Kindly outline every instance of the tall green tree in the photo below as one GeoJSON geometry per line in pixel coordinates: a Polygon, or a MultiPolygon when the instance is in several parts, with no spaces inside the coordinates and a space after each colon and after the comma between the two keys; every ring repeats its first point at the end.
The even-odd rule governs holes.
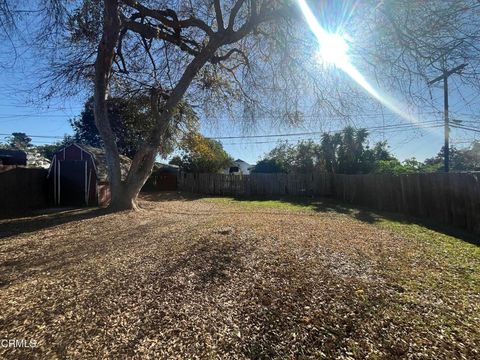
{"type": "Polygon", "coordinates": [[[258,161],[256,165],[251,169],[251,173],[285,173],[288,171],[284,168],[284,164],[279,163],[276,159],[266,158],[263,159],[259,161],[258,161]]]}
{"type": "Polygon", "coordinates": [[[324,133],[321,137],[320,152],[320,156],[323,167],[327,172],[336,173],[338,172],[338,150],[342,142],[342,138],[340,133],[336,133],[332,135],[328,133],[324,133]]]}
{"type": "MultiPolygon", "coordinates": [[[[464,171],[480,171],[480,141],[474,141],[468,148],[460,149],[453,146],[450,147],[450,162],[451,171],[455,172],[464,171]]],[[[433,171],[444,171],[444,149],[442,148],[435,157],[427,158],[424,163],[424,171],[432,172],[433,171]]]]}
{"type": "Polygon", "coordinates": [[[364,173],[378,172],[378,170],[381,166],[381,164],[389,164],[394,165],[397,161],[400,165],[400,162],[389,152],[387,141],[376,142],[372,149],[367,146],[362,157],[361,164],[361,172],[364,173]]]}
{"type": "Polygon", "coordinates": [[[220,142],[206,138],[198,133],[191,133],[184,137],[180,143],[181,154],[174,157],[170,162],[170,164],[179,166],[184,172],[203,173],[216,173],[229,167],[233,162],[233,160],[225,150],[220,142]]]}
{"type": "Polygon", "coordinates": [[[341,142],[338,148],[338,169],[339,173],[352,174],[363,172],[363,162],[365,154],[365,144],[368,137],[368,133],[366,129],[355,129],[349,126],[344,129],[341,133],[341,142]]]}
{"type": "MultiPolygon", "coordinates": [[[[347,127],[340,132],[333,134],[323,133],[319,144],[313,141],[303,141],[295,145],[284,143],[280,144],[270,151],[255,167],[254,172],[266,172],[270,169],[283,172],[296,173],[329,172],[334,173],[351,174],[375,172],[380,162],[396,160],[389,151],[387,142],[378,142],[371,149],[368,145],[368,132],[364,129],[355,129],[351,127],[347,127]]],[[[394,164],[381,164],[382,170],[394,164]]]]}
{"type": "Polygon", "coordinates": [[[309,173],[318,169],[319,164],[318,159],[319,151],[319,147],[314,141],[302,141],[295,145],[284,143],[279,144],[267,154],[264,157],[264,159],[260,160],[253,170],[254,173],[278,172],[297,173],[309,173]]]}
{"type": "Polygon", "coordinates": [[[31,142],[32,142],[32,139],[24,133],[22,132],[13,132],[10,137],[7,138],[7,142],[5,146],[6,148],[19,150],[23,150],[25,151],[29,149],[33,146],[31,142]]]}

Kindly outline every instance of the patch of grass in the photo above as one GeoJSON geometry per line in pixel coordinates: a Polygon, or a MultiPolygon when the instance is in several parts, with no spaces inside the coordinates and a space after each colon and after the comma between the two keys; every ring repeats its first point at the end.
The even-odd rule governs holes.
{"type": "Polygon", "coordinates": [[[428,261],[436,263],[439,270],[437,276],[433,276],[433,274],[425,274],[425,280],[431,280],[431,285],[440,285],[436,283],[441,281],[441,287],[449,286],[453,288],[464,287],[468,287],[473,288],[480,293],[480,277],[477,269],[480,269],[480,246],[473,244],[451,235],[449,235],[430,229],[418,224],[408,223],[381,218],[377,225],[382,228],[394,232],[409,240],[416,242],[423,250],[422,256],[428,261]],[[447,275],[451,276],[454,281],[450,282],[444,281],[447,275]]]}
{"type": "Polygon", "coordinates": [[[437,263],[441,270],[425,274],[425,282],[421,285],[417,282],[412,282],[421,286],[438,286],[442,287],[449,283],[456,288],[461,287],[472,287],[480,291],[480,280],[475,269],[480,268],[480,246],[463,240],[461,232],[451,229],[452,235],[431,229],[400,214],[384,214],[380,212],[373,212],[366,209],[347,205],[331,200],[318,199],[306,197],[283,197],[270,199],[256,198],[210,197],[202,201],[227,205],[236,205],[248,208],[268,208],[296,212],[300,211],[305,212],[334,212],[339,216],[348,216],[364,222],[367,222],[398,235],[415,243],[422,248],[425,261],[437,263]],[[442,273],[452,275],[455,281],[443,282],[442,273]],[[441,285],[437,284],[441,280],[441,285]]]}
{"type": "Polygon", "coordinates": [[[267,199],[259,199],[223,197],[211,197],[202,199],[205,201],[219,204],[232,205],[238,205],[249,208],[253,207],[260,208],[270,208],[297,211],[314,211],[317,207],[319,203],[306,198],[289,198],[267,199]]]}
{"type": "Polygon", "coordinates": [[[433,230],[429,229],[424,226],[417,224],[409,223],[381,218],[379,224],[386,229],[398,232],[408,237],[428,244],[434,248],[436,253],[443,253],[446,255],[458,258],[466,258],[480,260],[480,246],[460,240],[455,236],[449,235],[433,230]]]}

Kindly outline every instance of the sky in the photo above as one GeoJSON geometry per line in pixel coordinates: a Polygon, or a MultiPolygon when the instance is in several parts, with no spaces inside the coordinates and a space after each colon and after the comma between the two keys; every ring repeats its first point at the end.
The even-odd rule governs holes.
{"type": "MultiPolygon", "coordinates": [[[[15,63],[8,63],[8,56],[4,55],[0,57],[0,140],[4,141],[12,132],[25,132],[32,138],[35,145],[50,144],[62,138],[64,134],[72,134],[69,119],[79,115],[88,94],[84,92],[73,98],[64,98],[60,96],[49,101],[39,101],[33,88],[41,79],[37,71],[39,62],[28,49],[16,48],[15,63]]],[[[429,121],[427,128],[414,126],[407,120],[402,108],[392,109],[386,106],[354,115],[352,126],[368,128],[370,135],[370,144],[380,141],[387,140],[392,153],[401,160],[414,157],[422,161],[426,158],[435,156],[443,145],[443,91],[440,83],[430,88],[434,107],[415,109],[411,112],[419,123],[429,121]]],[[[259,118],[254,125],[245,125],[240,119],[231,121],[221,117],[217,122],[201,119],[201,131],[203,135],[220,140],[226,151],[235,159],[239,158],[253,165],[282,140],[294,144],[301,140],[319,141],[321,131],[338,131],[346,125],[345,119],[331,117],[321,118],[306,117],[303,123],[294,127],[275,125],[271,118],[259,118]]],[[[453,75],[450,79],[450,113],[452,118],[464,120],[470,126],[480,128],[480,122],[474,114],[480,114],[480,99],[474,91],[461,85],[456,77],[461,75],[453,75]]],[[[480,137],[480,131],[472,131],[451,129],[451,144],[460,147],[466,146],[474,140],[480,137]]],[[[7,54],[12,52],[12,47],[8,42],[0,43],[0,52],[7,54]]]]}
{"type": "MultiPolygon", "coordinates": [[[[80,114],[86,95],[66,99],[58,98],[45,102],[31,101],[35,96],[30,93],[31,80],[25,80],[29,75],[14,68],[6,68],[0,74],[0,139],[4,140],[13,132],[24,132],[31,136],[35,145],[53,143],[64,135],[73,133],[68,120],[80,114]]],[[[258,119],[254,126],[244,124],[241,120],[237,121],[220,118],[215,122],[201,119],[201,132],[206,136],[214,138],[235,137],[226,139],[219,139],[228,153],[235,159],[239,158],[251,164],[255,163],[282,140],[294,144],[301,140],[320,140],[320,132],[340,130],[346,125],[345,120],[338,118],[306,118],[302,124],[292,127],[273,125],[271,119],[265,118],[258,119]],[[283,134],[303,134],[301,135],[275,136],[283,134]]],[[[356,114],[353,126],[369,128],[371,143],[387,140],[393,154],[401,160],[414,157],[421,161],[438,153],[443,144],[443,93],[441,88],[436,88],[432,91],[437,108],[422,109],[417,112],[419,121],[433,121],[437,128],[427,128],[413,127],[405,120],[387,108],[364,113],[356,114]]],[[[451,90],[450,100],[452,117],[464,119],[480,124],[472,114],[480,104],[480,98],[466,89],[451,90]]],[[[480,137],[478,132],[451,129],[451,143],[459,147],[466,146],[472,141],[480,137]]]]}

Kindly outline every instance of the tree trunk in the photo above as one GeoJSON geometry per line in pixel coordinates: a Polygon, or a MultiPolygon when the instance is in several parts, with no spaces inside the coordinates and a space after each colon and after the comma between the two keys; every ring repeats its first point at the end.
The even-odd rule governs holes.
{"type": "Polygon", "coordinates": [[[156,119],[154,128],[151,135],[135,155],[127,177],[126,181],[119,186],[111,189],[112,193],[112,199],[109,207],[112,211],[131,210],[138,210],[139,208],[137,201],[138,194],[151,174],[159,146],[163,140],[174,109],[179,103],[195,76],[217,49],[219,43],[216,41],[211,41],[207,47],[198,55],[197,55],[187,67],[181,78],[173,90],[161,111],[158,107],[158,100],[159,94],[154,91],[152,94],[151,109],[156,119]]]}
{"type": "Polygon", "coordinates": [[[107,103],[109,81],[112,65],[115,55],[115,49],[119,40],[120,26],[120,20],[118,12],[118,0],[105,0],[102,38],[99,44],[95,64],[95,76],[94,83],[95,87],[94,100],[94,117],[96,126],[100,134],[104,144],[109,177],[110,189],[112,196],[112,203],[119,203],[121,200],[123,189],[121,177],[120,158],[114,135],[109,121],[107,103]]]}
{"type": "Polygon", "coordinates": [[[108,209],[113,212],[129,210],[139,210],[140,208],[137,201],[138,193],[132,189],[128,189],[123,183],[120,188],[119,196],[112,197],[108,209]]]}
{"type": "Polygon", "coordinates": [[[118,0],[105,0],[102,38],[97,51],[97,57],[95,63],[95,86],[94,107],[95,123],[104,143],[109,177],[111,196],[109,207],[111,211],[132,210],[138,209],[137,198],[139,193],[152,171],[158,149],[163,139],[174,109],[181,100],[197,73],[214,54],[224,39],[217,37],[212,38],[208,44],[189,64],[160,112],[158,108],[158,94],[152,92],[152,112],[156,119],[155,126],[151,135],[135,155],[126,180],[122,182],[120,163],[120,158],[114,135],[108,118],[107,103],[109,81],[116,48],[120,36],[121,24],[119,16],[118,0]]]}
{"type": "Polygon", "coordinates": [[[107,104],[109,79],[113,62],[115,55],[115,50],[119,40],[121,25],[118,10],[118,0],[105,0],[103,27],[103,31],[102,38],[98,47],[95,65],[95,78],[94,113],[95,123],[103,141],[105,149],[108,171],[111,195],[111,200],[109,206],[110,211],[135,210],[139,209],[137,198],[139,192],[148,178],[151,171],[156,153],[145,154],[140,157],[136,156],[132,164],[132,170],[140,167],[145,170],[141,172],[131,170],[126,181],[122,183],[122,177],[120,165],[120,157],[114,134],[109,121],[107,104]]]}
{"type": "Polygon", "coordinates": [[[153,168],[154,163],[157,152],[156,148],[148,147],[144,147],[138,151],[134,158],[128,175],[126,181],[122,183],[120,189],[117,189],[118,193],[114,196],[112,195],[112,199],[108,207],[113,211],[132,210],[140,210],[137,200],[138,195],[151,173],[153,168]]]}

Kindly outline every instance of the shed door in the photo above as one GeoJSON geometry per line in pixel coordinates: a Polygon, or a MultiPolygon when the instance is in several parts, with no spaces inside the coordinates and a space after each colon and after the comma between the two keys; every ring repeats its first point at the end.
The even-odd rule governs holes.
{"type": "Polygon", "coordinates": [[[77,161],[65,160],[67,161],[60,161],[60,205],[85,205],[86,197],[86,170],[87,164],[85,160],[77,161]]]}
{"type": "Polygon", "coordinates": [[[163,174],[158,174],[156,177],[156,186],[158,190],[165,191],[175,191],[177,188],[177,174],[175,173],[161,173],[163,174]]]}

